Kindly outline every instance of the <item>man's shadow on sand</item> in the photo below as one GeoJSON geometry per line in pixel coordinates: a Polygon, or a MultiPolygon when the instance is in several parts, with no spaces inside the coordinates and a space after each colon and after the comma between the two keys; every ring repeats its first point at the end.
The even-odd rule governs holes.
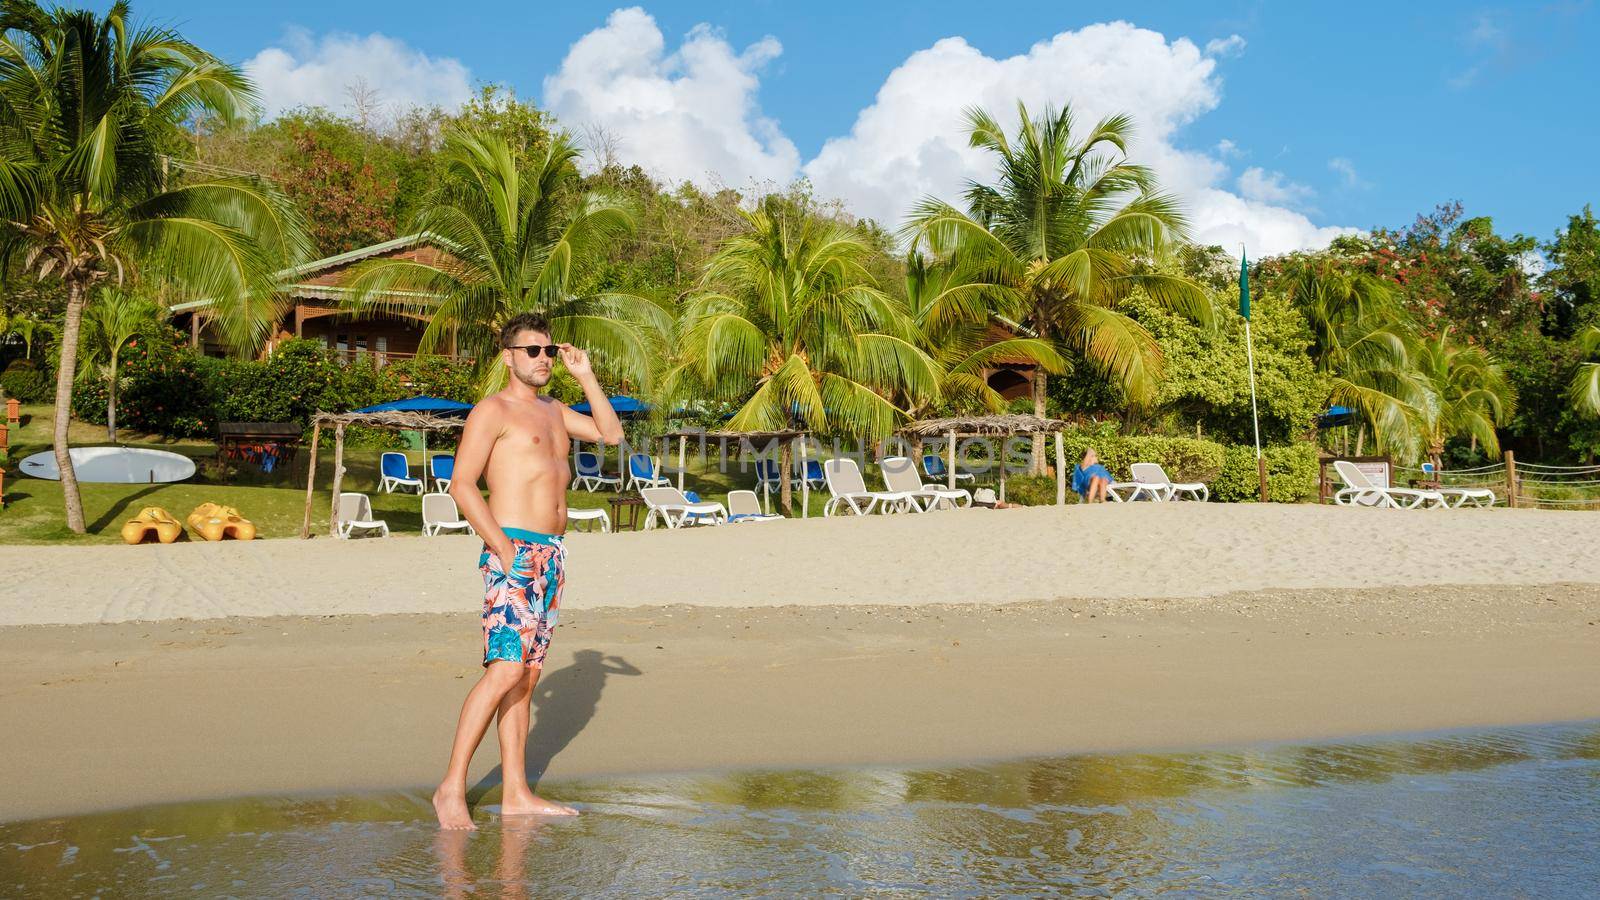
{"type": "MultiPolygon", "coordinates": [[[[643,673],[620,656],[607,656],[596,650],[582,650],[575,653],[573,664],[541,676],[533,692],[533,717],[525,754],[525,766],[530,785],[537,786],[555,756],[562,752],[595,716],[607,678],[612,675],[637,676],[643,673]]],[[[502,768],[498,764],[468,791],[468,804],[475,804],[492,788],[502,782],[502,768]]]]}

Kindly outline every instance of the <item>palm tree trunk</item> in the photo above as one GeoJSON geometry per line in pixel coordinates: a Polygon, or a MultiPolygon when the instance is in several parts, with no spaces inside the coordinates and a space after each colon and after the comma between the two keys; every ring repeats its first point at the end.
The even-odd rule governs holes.
{"type": "Polygon", "coordinates": [[[83,534],[86,530],[81,498],[69,451],[69,432],[72,394],[76,365],[81,319],[85,302],[85,286],[81,279],[71,276],[66,281],[68,295],[61,338],[61,350],[57,376],[54,416],[54,432],[53,447],[63,493],[67,527],[76,534],[83,534]]]}
{"type": "MultiPolygon", "coordinates": [[[[1046,410],[1046,373],[1042,367],[1035,367],[1032,379],[1032,394],[1035,416],[1043,418],[1046,410]]],[[[1031,468],[1032,474],[1041,475],[1045,470],[1045,437],[1043,433],[1035,433],[1032,437],[1032,451],[1031,468]]]]}
{"type": "Polygon", "coordinates": [[[108,438],[111,443],[116,443],[116,408],[118,384],[116,360],[113,355],[111,366],[111,374],[108,385],[107,417],[108,425],[108,438]]]}

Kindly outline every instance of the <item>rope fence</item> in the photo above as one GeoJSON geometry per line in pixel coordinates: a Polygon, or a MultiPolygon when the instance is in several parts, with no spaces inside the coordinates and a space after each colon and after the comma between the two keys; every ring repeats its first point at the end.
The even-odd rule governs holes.
{"type": "Polygon", "coordinates": [[[1397,485],[1415,481],[1420,485],[1434,483],[1447,488],[1481,488],[1495,492],[1495,505],[1523,508],[1574,509],[1600,509],[1600,465],[1579,465],[1571,466],[1519,462],[1508,452],[1502,461],[1474,467],[1433,472],[1414,466],[1394,465],[1397,485]]]}

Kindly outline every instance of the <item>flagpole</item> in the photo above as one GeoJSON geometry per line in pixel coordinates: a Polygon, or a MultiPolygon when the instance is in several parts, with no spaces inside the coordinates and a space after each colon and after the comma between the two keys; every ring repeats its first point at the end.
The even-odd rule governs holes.
{"type": "Polygon", "coordinates": [[[1268,494],[1266,466],[1260,443],[1256,382],[1254,371],[1253,350],[1249,311],[1247,261],[1244,245],[1241,243],[1241,311],[1244,315],[1247,344],[1247,360],[1251,398],[1253,434],[1255,454],[1257,463],[1260,502],[1268,502],[1268,494]]]}

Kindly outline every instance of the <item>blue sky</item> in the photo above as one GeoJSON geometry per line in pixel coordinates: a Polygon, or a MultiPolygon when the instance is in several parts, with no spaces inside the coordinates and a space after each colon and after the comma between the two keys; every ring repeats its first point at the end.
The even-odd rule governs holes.
{"type": "MultiPolygon", "coordinates": [[[[1502,229],[1546,237],[1600,192],[1593,74],[1582,52],[1600,42],[1600,12],[1588,1],[1481,6],[1453,3],[1311,4],[1219,2],[1205,4],[925,3],[643,3],[642,13],[597,36],[590,67],[564,66],[575,41],[606,27],[617,4],[470,3],[455,13],[411,0],[220,4],[170,0],[136,5],[136,12],[173,23],[204,46],[242,64],[272,46],[288,51],[276,72],[295,71],[314,97],[319,77],[329,105],[337,105],[350,71],[326,57],[363,64],[331,36],[382,37],[432,63],[455,61],[447,76],[408,87],[376,61],[369,82],[395,103],[447,81],[498,82],[624,135],[624,154],[668,176],[697,178],[710,166],[729,184],[802,169],[830,192],[883,218],[906,191],[948,193],[964,162],[929,163],[929,171],[877,194],[869,163],[885,154],[881,136],[840,146],[832,164],[815,162],[826,140],[848,136],[892,73],[945,37],[963,39],[952,52],[976,66],[969,78],[996,80],[988,96],[1001,96],[1012,76],[1031,86],[1092,47],[1118,48],[1159,34],[1157,63],[1148,86],[1126,93],[1136,118],[1165,121],[1151,159],[1214,229],[1212,236],[1276,245],[1325,241],[1329,226],[1401,225],[1440,202],[1459,198],[1473,215],[1492,215],[1502,229]],[[631,84],[598,70],[649,43],[652,25],[664,45],[654,60],[641,56],[654,84],[736,109],[720,122],[667,121],[685,110],[655,114],[647,127],[610,103],[631,84]],[[692,28],[711,25],[695,47],[730,58],[731,71],[709,63],[697,85],[681,52],[692,28]],[[1030,55],[1031,47],[1067,32],[1081,36],[1054,56],[1030,55]],[[729,94],[715,88],[728,70],[750,82],[729,94]],[[1143,31],[1083,31],[1114,17],[1143,31]],[[546,78],[564,71],[561,103],[547,88],[546,78]],[[710,145],[682,133],[698,129],[720,134],[710,145]]],[[[1088,105],[1125,94],[1081,71],[1044,95],[1088,105]]],[[[930,74],[946,58],[934,53],[902,73],[902,88],[939,97],[951,88],[930,74]]],[[[880,108],[880,125],[889,132],[929,117],[926,106],[880,108]]],[[[900,160],[892,175],[949,151],[951,143],[932,141],[900,160]]]]}

